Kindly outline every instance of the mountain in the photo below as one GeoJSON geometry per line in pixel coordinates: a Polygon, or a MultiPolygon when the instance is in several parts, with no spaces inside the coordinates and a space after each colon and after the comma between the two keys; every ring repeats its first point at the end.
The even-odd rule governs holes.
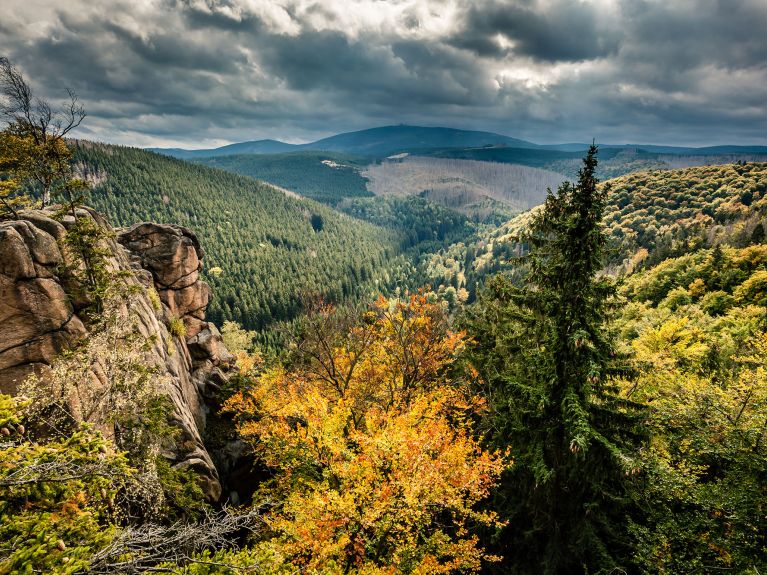
{"type": "MultiPolygon", "coordinates": [[[[239,154],[271,154],[295,151],[319,151],[344,153],[375,158],[381,158],[401,152],[439,154],[461,149],[468,154],[486,154],[492,157],[492,161],[508,161],[507,159],[496,159],[494,154],[503,149],[499,157],[503,158],[506,149],[512,149],[508,154],[534,160],[529,165],[542,165],[553,159],[562,159],[557,153],[569,154],[569,157],[581,156],[588,147],[586,143],[571,143],[539,145],[528,141],[490,132],[465,130],[441,127],[414,126],[401,124],[374,128],[339,134],[304,144],[290,144],[274,140],[262,140],[238,143],[212,149],[149,148],[150,151],[183,159],[206,158],[239,154]]],[[[616,154],[623,150],[628,150],[643,153],[700,156],[739,155],[767,155],[767,146],[748,145],[744,146],[722,145],[703,147],[687,147],[628,143],[630,144],[600,144],[602,151],[613,150],[616,154]]]]}
{"type": "Polygon", "coordinates": [[[239,154],[271,154],[285,152],[296,149],[298,146],[274,140],[267,139],[263,140],[253,141],[232,144],[213,149],[205,149],[189,150],[177,148],[148,148],[149,151],[182,159],[186,159],[212,157],[239,154]]]}
{"type": "Polygon", "coordinates": [[[404,125],[397,125],[375,128],[336,135],[305,145],[305,149],[345,152],[374,157],[386,156],[400,152],[411,152],[417,150],[440,148],[459,148],[496,147],[500,146],[520,148],[536,148],[536,145],[526,141],[490,132],[472,131],[438,127],[424,127],[404,125]]]}
{"type": "Polygon", "coordinates": [[[371,157],[384,157],[399,152],[438,148],[468,148],[492,146],[510,146],[520,148],[537,148],[536,144],[495,133],[438,127],[426,127],[403,125],[395,125],[339,134],[306,144],[294,145],[272,140],[264,140],[234,144],[213,149],[190,150],[175,148],[150,148],[151,151],[183,159],[212,157],[237,154],[266,154],[293,151],[322,151],[347,153],[371,157]]]}

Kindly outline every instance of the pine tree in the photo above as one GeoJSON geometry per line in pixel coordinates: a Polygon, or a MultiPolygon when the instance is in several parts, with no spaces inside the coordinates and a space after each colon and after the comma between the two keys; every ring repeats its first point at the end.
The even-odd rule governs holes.
{"type": "Polygon", "coordinates": [[[598,187],[595,176],[597,148],[591,145],[576,185],[565,181],[554,195],[550,192],[542,209],[535,214],[525,241],[531,252],[521,260],[524,276],[518,288],[505,276],[496,276],[466,322],[476,341],[472,357],[488,385],[492,417],[490,422],[495,446],[509,447],[514,461],[494,502],[510,522],[497,537],[498,551],[506,558],[499,570],[504,573],[597,573],[625,567],[627,555],[626,516],[630,498],[628,483],[634,480],[632,448],[640,439],[637,422],[642,413],[632,404],[618,398],[615,380],[630,375],[607,327],[616,284],[601,273],[607,238],[601,226],[608,189],[598,187]]]}

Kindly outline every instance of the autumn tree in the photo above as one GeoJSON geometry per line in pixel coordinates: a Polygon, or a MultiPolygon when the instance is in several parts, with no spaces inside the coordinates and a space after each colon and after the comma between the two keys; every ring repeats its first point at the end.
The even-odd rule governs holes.
{"type": "Polygon", "coordinates": [[[0,173],[6,174],[5,181],[14,183],[17,187],[25,185],[33,187],[40,195],[40,206],[44,207],[50,204],[52,194],[58,192],[64,193],[71,200],[82,187],[81,181],[74,177],[71,162],[72,153],[66,141],[67,135],[80,125],[86,115],[76,96],[72,91],[68,91],[69,99],[63,106],[56,108],[43,99],[37,98],[19,70],[6,58],[0,58],[0,113],[7,124],[0,136],[0,173]]]}
{"type": "Polygon", "coordinates": [[[651,438],[643,452],[642,473],[647,478],[635,495],[639,506],[648,511],[641,521],[630,521],[636,562],[643,573],[762,573],[767,567],[767,493],[764,488],[767,471],[767,387],[765,381],[767,358],[762,291],[752,287],[759,284],[767,258],[767,246],[761,245],[740,249],[719,247],[671,259],[627,278],[621,290],[629,300],[618,318],[618,326],[638,368],[638,376],[623,386],[625,395],[647,406],[646,428],[651,438]]]}
{"type": "Polygon", "coordinates": [[[473,530],[476,525],[498,525],[495,513],[476,510],[476,504],[486,496],[505,464],[501,455],[482,449],[475,435],[474,420],[483,407],[481,401],[467,394],[467,379],[454,365],[455,356],[464,345],[464,335],[448,330],[440,307],[420,293],[400,302],[381,299],[355,323],[327,306],[307,321],[303,339],[296,345],[290,363],[266,370],[243,391],[227,401],[226,408],[235,415],[240,433],[275,476],[265,491],[279,503],[266,518],[273,532],[272,546],[308,573],[423,574],[477,572],[488,557],[473,530]]]}
{"type": "Polygon", "coordinates": [[[630,402],[618,398],[615,379],[627,375],[608,328],[610,302],[616,290],[612,281],[601,274],[606,241],[602,223],[608,189],[598,188],[595,176],[597,149],[591,146],[575,185],[565,181],[533,217],[525,239],[531,253],[521,260],[524,273],[521,287],[502,276],[495,277],[466,322],[476,341],[469,353],[486,381],[492,416],[488,419],[493,446],[509,446],[515,462],[506,474],[494,501],[499,511],[508,521],[508,527],[498,535],[499,548],[506,557],[501,572],[561,574],[579,572],[606,572],[625,565],[628,553],[625,523],[628,502],[627,479],[637,467],[632,449],[638,433],[637,414],[630,402]]]}

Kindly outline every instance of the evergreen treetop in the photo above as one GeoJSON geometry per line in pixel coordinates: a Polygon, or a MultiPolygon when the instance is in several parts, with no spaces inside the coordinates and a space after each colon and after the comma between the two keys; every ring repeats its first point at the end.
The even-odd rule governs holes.
{"type": "Polygon", "coordinates": [[[614,378],[628,373],[608,328],[611,299],[615,293],[615,282],[600,273],[606,244],[602,223],[608,190],[598,187],[595,175],[597,147],[590,147],[576,185],[565,181],[555,193],[549,193],[543,209],[535,215],[525,239],[531,251],[521,262],[526,272],[519,287],[503,276],[496,276],[467,321],[477,340],[472,355],[488,385],[493,416],[490,424],[496,445],[510,448],[515,461],[494,501],[510,522],[499,538],[499,551],[506,559],[501,571],[520,573],[608,572],[625,564],[625,511],[628,504],[627,479],[635,467],[630,453],[637,439],[637,413],[631,404],[618,398],[614,378]]]}

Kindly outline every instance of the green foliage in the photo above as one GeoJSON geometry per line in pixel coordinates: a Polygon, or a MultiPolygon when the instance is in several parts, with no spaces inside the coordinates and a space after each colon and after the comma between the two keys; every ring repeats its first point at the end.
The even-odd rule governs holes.
{"type": "Polygon", "coordinates": [[[29,197],[22,193],[28,174],[24,166],[25,156],[30,146],[30,140],[13,135],[7,131],[0,132],[0,219],[9,218],[16,218],[19,210],[30,205],[31,201],[29,197]]]}
{"type": "Polygon", "coordinates": [[[725,314],[728,310],[732,308],[735,302],[735,298],[731,295],[721,290],[717,290],[706,294],[701,301],[701,307],[706,313],[712,316],[720,316],[725,314]]]}
{"type": "Polygon", "coordinates": [[[206,313],[209,319],[219,324],[226,320],[234,321],[249,329],[263,329],[277,321],[293,319],[302,311],[302,294],[310,289],[331,301],[369,297],[375,293],[393,291],[397,286],[408,287],[418,282],[412,277],[416,264],[401,255],[401,233],[340,215],[327,207],[309,200],[297,199],[252,179],[136,149],[81,142],[77,142],[75,158],[77,168],[83,179],[95,184],[88,202],[120,226],[148,220],[178,224],[193,228],[204,241],[206,266],[217,271],[206,276],[215,296],[206,313]]]}
{"type": "Polygon", "coordinates": [[[171,335],[175,337],[182,338],[186,335],[186,327],[184,322],[181,318],[175,317],[171,317],[169,320],[169,324],[168,328],[171,335]]]}
{"type": "Polygon", "coordinates": [[[628,375],[625,363],[607,326],[610,302],[616,292],[613,282],[601,274],[606,238],[600,222],[606,206],[607,189],[598,187],[594,176],[596,147],[590,148],[576,186],[566,181],[555,194],[550,194],[542,210],[533,215],[526,239],[531,247],[530,255],[522,261],[525,271],[522,288],[497,275],[466,322],[476,341],[470,356],[487,384],[493,415],[488,423],[496,445],[508,446],[514,461],[494,502],[510,525],[498,535],[499,552],[506,557],[500,573],[606,573],[628,565],[631,552],[627,544],[626,517],[635,512],[630,505],[630,477],[638,464],[635,458],[640,432],[641,411],[635,405],[618,397],[616,377],[628,375]]]}
{"type": "Polygon", "coordinates": [[[194,159],[194,162],[255,178],[287,189],[304,197],[313,199],[333,206],[345,198],[364,197],[373,196],[366,188],[366,180],[360,173],[367,163],[367,159],[330,152],[291,152],[279,154],[250,154],[194,159]]]}
{"type": "Polygon", "coordinates": [[[247,352],[251,351],[256,333],[253,331],[244,330],[241,326],[234,322],[229,321],[225,321],[221,330],[222,338],[227,348],[230,352],[235,353],[243,351],[247,352]]]}
{"type": "MultiPolygon", "coordinates": [[[[48,573],[60,575],[80,573],[86,570],[90,556],[110,541],[114,534],[115,511],[114,498],[125,483],[131,471],[124,456],[110,453],[109,446],[101,436],[86,426],[66,437],[41,444],[22,438],[9,443],[0,443],[0,573],[48,573]]],[[[20,403],[0,394],[0,419],[19,421],[22,416],[20,403]]]]}
{"type": "Polygon", "coordinates": [[[739,247],[752,243],[752,231],[767,207],[767,163],[748,163],[698,167],[679,170],[645,172],[622,177],[611,182],[610,208],[605,215],[605,222],[611,235],[620,247],[613,261],[618,261],[644,247],[650,254],[644,265],[652,265],[665,259],[723,242],[739,247]]]}
{"type": "Polygon", "coordinates": [[[635,493],[638,505],[649,511],[646,518],[631,524],[636,559],[640,572],[665,574],[728,571],[753,574],[764,571],[767,561],[767,527],[763,510],[767,508],[767,497],[762,486],[767,475],[767,449],[764,440],[767,386],[763,384],[767,350],[764,338],[764,308],[759,303],[760,286],[766,261],[763,245],[741,249],[717,248],[685,255],[629,277],[622,291],[629,299],[619,320],[625,348],[634,354],[640,376],[625,387],[626,395],[647,405],[651,440],[642,462],[645,479],[635,493]],[[688,285],[688,299],[674,308],[665,304],[673,294],[685,291],[682,285],[688,285]]]}
{"type": "Polygon", "coordinates": [[[191,469],[178,469],[172,466],[164,456],[158,456],[155,461],[157,477],[164,496],[163,498],[164,506],[162,513],[162,521],[170,521],[182,518],[194,520],[201,518],[204,512],[211,508],[205,501],[205,496],[199,484],[198,477],[191,469]]]}
{"type": "Polygon", "coordinates": [[[67,283],[67,291],[70,298],[79,304],[81,317],[95,322],[103,311],[104,300],[113,284],[113,273],[108,266],[108,260],[112,253],[106,242],[112,237],[111,231],[97,220],[96,216],[72,204],[68,214],[66,209],[57,214],[58,219],[70,218],[63,240],[64,247],[69,253],[68,264],[62,265],[60,272],[67,283]]]}
{"type": "Polygon", "coordinates": [[[354,217],[387,229],[397,230],[401,239],[399,249],[417,258],[420,254],[429,253],[473,235],[475,229],[466,216],[418,197],[412,196],[403,197],[395,196],[347,200],[338,205],[339,210],[354,217]]]}

